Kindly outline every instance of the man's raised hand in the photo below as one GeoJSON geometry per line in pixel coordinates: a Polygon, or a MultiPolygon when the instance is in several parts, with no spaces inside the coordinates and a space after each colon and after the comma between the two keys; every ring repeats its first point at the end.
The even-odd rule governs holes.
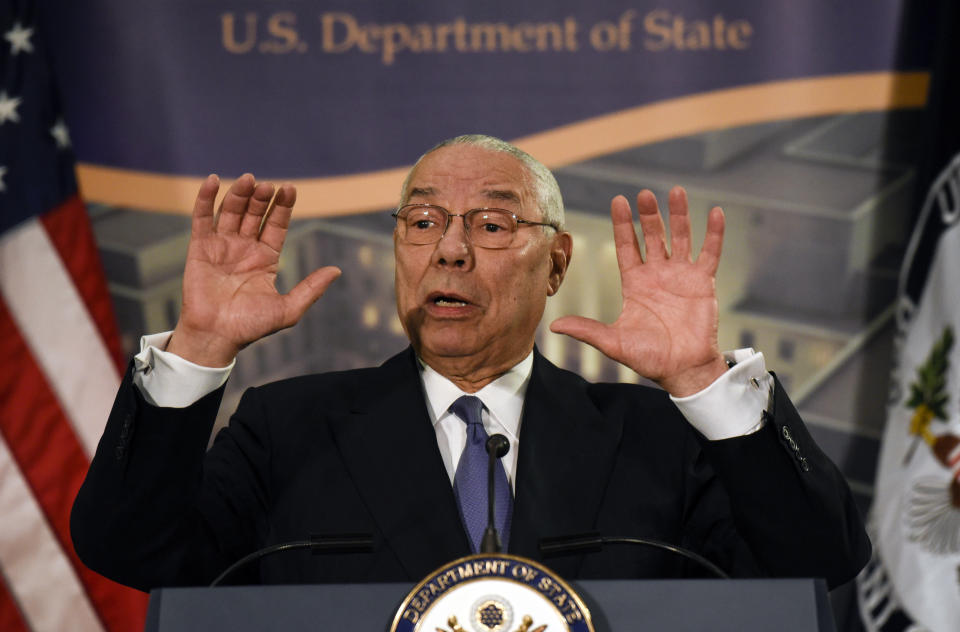
{"type": "Polygon", "coordinates": [[[296,189],[290,184],[281,185],[278,191],[269,183],[256,183],[252,174],[243,174],[228,190],[218,212],[214,215],[214,205],[220,182],[217,176],[211,174],[201,186],[193,209],[191,234],[183,280],[183,303],[180,316],[167,350],[197,364],[205,366],[227,366],[243,347],[278,330],[294,325],[342,272],[336,267],[326,267],[315,270],[285,295],[278,294],[275,285],[280,255],[296,198],[296,189]]]}
{"type": "Polygon", "coordinates": [[[718,318],[715,278],[723,241],[724,215],[718,206],[710,211],[703,245],[695,262],[691,258],[691,229],[686,191],[674,186],[669,195],[671,250],[667,250],[665,227],[654,194],[647,189],[637,195],[637,207],[646,250],[646,260],[642,258],[634,227],[631,208],[625,197],[617,196],[611,203],[611,215],[622,289],[623,311],[614,323],[606,324],[579,316],[562,317],[551,324],[552,331],[569,335],[595,347],[612,359],[655,381],[673,395],[680,397],[695,393],[712,383],[726,368],[717,340],[718,318]]]}

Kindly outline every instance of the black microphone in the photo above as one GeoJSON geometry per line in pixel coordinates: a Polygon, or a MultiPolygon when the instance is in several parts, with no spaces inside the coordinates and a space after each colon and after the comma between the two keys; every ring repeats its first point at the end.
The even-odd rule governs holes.
{"type": "Polygon", "coordinates": [[[713,563],[697,553],[675,545],[654,539],[624,536],[603,536],[598,533],[589,533],[555,537],[541,538],[539,542],[540,553],[545,557],[600,552],[605,544],[622,544],[653,547],[687,558],[710,572],[717,577],[724,579],[729,579],[728,575],[713,563]]]}
{"type": "Polygon", "coordinates": [[[334,534],[336,535],[311,536],[309,540],[294,541],[271,545],[250,553],[231,565],[225,570],[211,583],[209,587],[216,587],[226,578],[238,570],[257,560],[266,556],[287,551],[305,549],[309,548],[314,555],[341,553],[361,553],[373,551],[373,534],[334,534]]]}
{"type": "Polygon", "coordinates": [[[500,434],[494,434],[487,439],[485,447],[489,457],[488,466],[488,524],[482,539],[480,552],[487,554],[501,552],[502,546],[495,524],[495,487],[494,476],[496,460],[507,454],[510,446],[507,438],[500,434]]]}

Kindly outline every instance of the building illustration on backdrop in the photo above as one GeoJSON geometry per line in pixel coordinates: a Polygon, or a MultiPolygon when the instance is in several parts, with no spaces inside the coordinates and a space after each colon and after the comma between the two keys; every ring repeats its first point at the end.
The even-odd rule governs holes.
{"type": "MultiPolygon", "coordinates": [[[[900,258],[909,233],[912,173],[883,148],[890,130],[910,130],[912,114],[866,113],[771,123],[710,132],[620,152],[556,170],[567,209],[567,223],[575,242],[573,261],[562,290],[548,302],[544,322],[573,312],[611,322],[620,311],[619,280],[608,215],[610,198],[649,187],[664,202],[671,186],[682,183],[688,191],[694,222],[694,244],[702,241],[706,208],[719,204],[726,211],[727,227],[718,284],[721,348],[751,346],[762,350],[811,426],[818,441],[843,469],[864,502],[869,497],[884,411],[892,329],[890,318],[900,258]]],[[[297,327],[275,334],[244,351],[230,380],[218,423],[223,423],[245,387],[296,374],[376,364],[408,344],[396,316],[393,288],[392,218],[384,211],[342,218],[295,221],[287,237],[278,284],[284,291],[319,265],[338,264],[345,272],[297,327]]],[[[180,280],[189,232],[189,217],[91,205],[94,228],[107,272],[126,351],[134,354],[140,334],[172,328],[179,312],[180,280]]],[[[640,381],[635,375],[586,346],[542,329],[537,342],[547,358],[592,380],[640,381]]]]}

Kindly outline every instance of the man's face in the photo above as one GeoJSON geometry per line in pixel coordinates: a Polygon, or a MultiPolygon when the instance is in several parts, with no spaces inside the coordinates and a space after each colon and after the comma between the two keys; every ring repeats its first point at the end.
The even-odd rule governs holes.
{"type": "MultiPolygon", "coordinates": [[[[454,217],[441,241],[427,245],[411,245],[394,234],[396,265],[396,292],[399,317],[407,334],[419,355],[437,370],[503,373],[531,351],[536,328],[544,310],[546,297],[559,289],[570,253],[570,235],[539,227],[520,225],[513,245],[507,249],[493,250],[472,246],[465,232],[462,218],[454,217]]],[[[421,161],[410,178],[405,203],[429,203],[439,205],[455,214],[483,206],[508,209],[524,220],[542,221],[527,169],[514,156],[467,145],[452,145],[432,152],[421,161]]]]}

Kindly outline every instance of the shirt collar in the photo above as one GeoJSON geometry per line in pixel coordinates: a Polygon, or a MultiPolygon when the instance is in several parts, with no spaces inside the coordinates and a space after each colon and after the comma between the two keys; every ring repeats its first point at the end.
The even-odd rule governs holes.
{"type": "MultiPolygon", "coordinates": [[[[511,434],[517,438],[525,394],[533,368],[533,355],[532,351],[524,359],[501,376],[474,394],[481,400],[491,416],[511,434]]],[[[466,394],[449,380],[418,358],[421,368],[421,376],[432,424],[436,425],[448,412],[449,407],[460,397],[466,394]]]]}

